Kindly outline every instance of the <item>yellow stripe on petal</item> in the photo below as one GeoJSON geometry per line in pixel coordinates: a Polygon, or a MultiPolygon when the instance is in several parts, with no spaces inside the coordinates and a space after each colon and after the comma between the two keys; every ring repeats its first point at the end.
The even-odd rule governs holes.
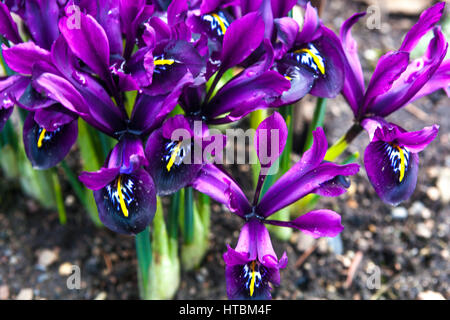
{"type": "Polygon", "coordinates": [[[397,146],[398,152],[399,150],[400,158],[400,171],[399,182],[402,182],[403,178],[404,180],[405,170],[405,158],[404,151],[401,147],[397,146]]]}
{"type": "Polygon", "coordinates": [[[123,214],[126,217],[128,217],[128,210],[126,206],[122,192],[122,188],[121,183],[122,176],[120,175],[118,179],[117,188],[119,199],[120,206],[123,214]]]}
{"type": "Polygon", "coordinates": [[[255,283],[256,278],[255,275],[255,261],[252,261],[251,266],[252,273],[251,276],[251,281],[249,290],[250,292],[250,296],[252,297],[254,293],[255,283]]]}
{"type": "Polygon", "coordinates": [[[154,60],[154,65],[171,65],[175,63],[175,60],[171,59],[156,59],[158,60],[154,60]]]}
{"type": "Polygon", "coordinates": [[[218,15],[214,13],[210,15],[212,15],[215,19],[216,18],[222,31],[223,35],[224,35],[227,29],[221,17],[218,15]]]}
{"type": "Polygon", "coordinates": [[[301,49],[294,52],[296,53],[303,53],[303,52],[308,54],[313,58],[314,62],[317,66],[319,70],[322,74],[325,74],[325,67],[320,58],[316,55],[310,50],[306,48],[301,49]]]}
{"type": "Polygon", "coordinates": [[[172,167],[175,162],[175,160],[181,147],[182,142],[179,142],[175,148],[172,153],[169,161],[166,167],[169,173],[172,167]]]}
{"type": "Polygon", "coordinates": [[[42,130],[39,137],[37,144],[37,147],[40,148],[42,147],[42,143],[45,137],[46,131],[47,133],[46,129],[42,128],[42,130]]]}

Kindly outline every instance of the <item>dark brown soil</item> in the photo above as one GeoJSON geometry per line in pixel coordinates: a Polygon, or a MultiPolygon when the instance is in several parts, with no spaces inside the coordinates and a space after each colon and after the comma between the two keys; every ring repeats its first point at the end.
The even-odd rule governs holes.
{"type": "MultiPolygon", "coordinates": [[[[317,207],[333,209],[342,214],[345,229],[341,235],[342,242],[323,239],[314,241],[295,232],[289,242],[282,242],[273,237],[274,246],[279,257],[285,250],[289,258],[288,267],[282,271],[282,284],[272,292],[275,299],[417,299],[428,291],[439,293],[446,299],[450,299],[450,274],[449,241],[450,207],[436,193],[436,183],[442,169],[450,167],[450,111],[448,98],[440,91],[415,103],[415,108],[401,110],[389,119],[410,130],[418,130],[435,123],[440,123],[440,132],[437,138],[420,156],[421,166],[417,188],[411,199],[400,205],[408,213],[407,217],[398,218],[391,208],[380,201],[368,182],[364,169],[354,178],[348,193],[336,199],[321,199],[317,207]],[[370,289],[367,284],[375,267],[381,271],[381,288],[370,289]],[[351,282],[346,286],[349,269],[360,259],[351,282]],[[311,252],[305,259],[305,251],[311,252]],[[303,256],[303,262],[297,260],[303,256]]],[[[68,197],[68,224],[60,226],[56,211],[44,209],[33,200],[26,197],[14,181],[7,181],[0,173],[0,290],[0,298],[15,299],[22,289],[32,289],[34,299],[139,299],[136,270],[137,264],[133,238],[115,234],[103,228],[96,228],[81,207],[70,190],[66,193],[68,197]],[[66,285],[67,277],[59,274],[59,267],[65,263],[75,264],[81,267],[81,290],[69,290],[66,285]],[[38,259],[45,248],[56,254],[56,260],[46,268],[38,265],[38,259]]],[[[223,256],[227,244],[235,246],[242,222],[217,204],[212,203],[211,245],[201,267],[197,270],[181,273],[181,286],[175,299],[226,299],[223,256]]],[[[385,15],[382,19],[386,24],[382,30],[368,30],[362,22],[355,27],[353,34],[360,44],[361,55],[370,56],[370,48],[380,48],[385,51],[398,48],[403,35],[418,17],[385,15]]],[[[336,141],[351,125],[351,113],[340,96],[329,103],[325,128],[329,143],[336,141]]],[[[323,17],[327,24],[336,29],[350,13],[365,10],[363,2],[329,1],[323,17]]],[[[232,168],[250,197],[252,190],[249,170],[232,168]]],[[[314,101],[308,98],[300,104],[297,119],[310,119],[314,101]]],[[[354,141],[349,151],[358,151],[362,154],[368,142],[367,136],[363,134],[354,141]]],[[[299,138],[307,127],[297,124],[299,138]]],[[[371,62],[367,61],[364,70],[371,71],[371,62]]]]}

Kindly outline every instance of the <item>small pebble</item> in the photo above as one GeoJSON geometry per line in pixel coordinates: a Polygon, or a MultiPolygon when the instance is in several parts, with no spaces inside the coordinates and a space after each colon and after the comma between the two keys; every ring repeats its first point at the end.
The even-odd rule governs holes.
{"type": "Polygon", "coordinates": [[[403,220],[407,218],[408,216],[408,212],[406,208],[402,207],[396,207],[391,210],[391,215],[393,219],[398,220],[403,220]]]}
{"type": "Polygon", "coordinates": [[[5,300],[9,299],[9,287],[6,285],[1,285],[0,288],[0,300],[5,300]]]}
{"type": "Polygon", "coordinates": [[[105,292],[100,292],[95,298],[94,300],[106,300],[107,297],[107,293],[105,292]]]}
{"type": "Polygon", "coordinates": [[[443,168],[440,172],[436,185],[438,189],[441,196],[441,199],[443,203],[449,203],[450,201],[450,168],[443,168]]]}
{"type": "Polygon", "coordinates": [[[427,239],[431,238],[432,234],[431,229],[424,223],[418,223],[416,227],[416,234],[421,237],[427,239]]]}
{"type": "Polygon", "coordinates": [[[432,214],[431,213],[431,212],[423,203],[419,201],[415,201],[409,209],[409,213],[413,216],[420,216],[424,219],[430,219],[432,214]]]}
{"type": "Polygon", "coordinates": [[[427,291],[419,293],[418,298],[420,300],[446,300],[441,293],[437,292],[430,291],[427,291]]]}
{"type": "Polygon", "coordinates": [[[38,265],[43,267],[45,268],[49,266],[55,262],[58,258],[58,254],[56,250],[52,250],[44,249],[38,253],[38,265]]]}
{"type": "Polygon", "coordinates": [[[438,188],[434,187],[429,187],[426,192],[427,195],[429,199],[431,199],[433,201],[437,201],[440,197],[440,192],[438,188]]]}
{"type": "Polygon", "coordinates": [[[33,296],[33,290],[30,288],[24,288],[23,290],[22,288],[16,298],[16,300],[32,300],[33,296]]]}
{"type": "Polygon", "coordinates": [[[72,274],[72,264],[68,262],[62,263],[59,267],[58,271],[59,275],[64,276],[68,276],[72,274]]]}

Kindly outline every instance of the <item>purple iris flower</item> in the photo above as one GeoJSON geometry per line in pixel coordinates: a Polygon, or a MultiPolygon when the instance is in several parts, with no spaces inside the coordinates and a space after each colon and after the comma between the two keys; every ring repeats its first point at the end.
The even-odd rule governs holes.
{"type": "MultiPolygon", "coordinates": [[[[145,155],[142,141],[162,124],[165,119],[175,106],[184,86],[193,84],[195,79],[193,73],[185,72],[182,77],[173,82],[171,87],[166,91],[151,90],[151,86],[143,87],[137,94],[131,115],[126,111],[123,92],[138,89],[139,76],[127,67],[140,59],[140,49],[128,59],[113,52],[111,43],[105,28],[90,14],[80,13],[80,28],[69,28],[68,17],[60,18],[59,25],[61,35],[53,44],[50,56],[55,69],[43,72],[33,81],[51,97],[65,107],[72,106],[84,106],[83,112],[78,112],[78,108],[73,108],[77,114],[93,127],[118,140],[118,143],[110,153],[103,168],[96,172],[85,172],[80,175],[80,179],[88,188],[93,189],[101,221],[111,230],[125,234],[136,234],[142,231],[151,221],[154,215],[156,206],[156,187],[150,174],[143,168],[149,164],[145,155]]],[[[139,18],[130,18],[141,14],[126,6],[128,1],[123,1],[120,14],[124,15],[134,21],[139,18]]],[[[159,41],[155,47],[160,43],[172,45],[170,41],[159,41]]],[[[158,64],[154,63],[155,71],[158,64]]],[[[170,76],[171,70],[166,70],[170,76]]],[[[167,57],[161,60],[171,59],[167,57]]]]}
{"type": "MultiPolygon", "coordinates": [[[[258,108],[266,108],[285,91],[289,88],[289,81],[275,71],[270,70],[273,63],[274,55],[269,42],[263,42],[264,24],[258,13],[251,13],[234,21],[227,30],[223,38],[222,50],[218,61],[216,74],[208,93],[206,93],[206,84],[195,79],[193,84],[185,87],[179,101],[185,112],[185,117],[183,121],[172,121],[165,124],[166,129],[162,128],[152,134],[147,144],[146,153],[150,163],[148,169],[156,180],[158,194],[169,194],[189,184],[199,171],[201,167],[199,162],[188,164],[181,160],[187,155],[186,148],[180,148],[182,141],[170,140],[171,132],[177,129],[193,130],[193,123],[200,120],[206,125],[232,122],[238,120],[258,108]],[[268,49],[261,59],[245,69],[212,94],[218,81],[226,70],[236,66],[250,56],[250,54],[262,44],[268,49]],[[251,30],[254,36],[250,41],[246,41],[247,35],[251,30]],[[178,159],[175,166],[170,159],[178,159]]],[[[201,129],[199,133],[193,133],[194,140],[208,135],[206,130],[201,129]]],[[[207,71],[203,76],[204,80],[209,80],[207,71]]],[[[201,143],[202,150],[207,147],[206,143],[201,143]]],[[[173,18],[169,20],[177,20],[173,18]]]]}
{"type": "MultiPolygon", "coordinates": [[[[292,18],[280,16],[273,21],[273,25],[268,34],[272,40],[275,53],[275,60],[274,69],[290,81],[291,86],[274,105],[274,106],[289,104],[299,100],[308,93],[315,96],[327,98],[335,98],[342,89],[344,78],[344,53],[339,39],[333,31],[324,26],[316,11],[309,2],[306,7],[303,26],[300,32],[297,22],[292,18]]],[[[278,15],[275,10],[285,12],[278,6],[272,7],[273,15],[278,15]]]]}
{"type": "Polygon", "coordinates": [[[368,177],[377,193],[384,202],[395,205],[401,202],[410,196],[413,192],[416,186],[419,160],[418,153],[424,150],[429,143],[434,140],[438,133],[439,125],[434,125],[415,132],[408,132],[399,126],[388,122],[381,118],[368,118],[363,121],[363,126],[369,133],[371,140],[365,151],[364,162],[368,177]]]}
{"type": "MultiPolygon", "coordinates": [[[[195,129],[194,119],[178,115],[169,119],[158,129],[153,132],[149,137],[146,146],[145,153],[149,161],[146,169],[152,176],[156,183],[158,195],[166,195],[171,194],[190,184],[197,175],[203,165],[203,152],[208,144],[209,136],[209,131],[206,125],[199,121],[200,127],[195,129]]],[[[214,137],[214,139],[219,138],[223,137],[214,137]]]]}
{"type": "MultiPolygon", "coordinates": [[[[188,115],[195,116],[203,120],[208,124],[219,124],[237,121],[256,109],[267,108],[285,91],[290,87],[289,81],[277,72],[271,69],[274,59],[273,49],[269,41],[264,40],[264,23],[257,11],[246,15],[234,21],[227,30],[224,37],[222,50],[217,66],[217,70],[208,93],[204,94],[206,86],[190,87],[185,90],[180,100],[180,104],[188,115]],[[261,58],[241,71],[212,95],[220,78],[229,69],[238,65],[244,61],[261,45],[265,50],[261,58]],[[253,35],[250,40],[247,36],[250,31],[253,35]]],[[[206,79],[209,80],[207,72],[206,79]]]]}
{"type": "Polygon", "coordinates": [[[1,103],[3,107],[2,112],[6,115],[2,120],[1,127],[5,123],[12,111],[15,104],[26,110],[30,111],[25,121],[23,131],[23,140],[27,156],[35,169],[48,169],[60,162],[69,152],[77,137],[78,127],[77,123],[78,115],[85,114],[86,108],[80,99],[73,98],[71,102],[59,99],[60,93],[56,92],[50,93],[46,92],[45,88],[51,81],[46,75],[50,73],[59,73],[52,61],[50,52],[31,42],[17,44],[9,49],[5,44],[2,48],[5,61],[11,69],[18,73],[0,81],[0,91],[3,98],[1,103]]]}
{"type": "Polygon", "coordinates": [[[287,127],[281,115],[275,112],[274,114],[262,122],[256,132],[255,147],[262,167],[253,202],[248,201],[243,191],[231,177],[221,169],[211,164],[206,164],[192,184],[195,189],[210,196],[215,200],[227,206],[229,210],[245,220],[246,224],[242,230],[238,245],[235,249],[229,248],[225,255],[228,297],[232,299],[252,298],[253,299],[270,298],[270,288],[268,283],[279,284],[279,269],[285,267],[287,259],[285,255],[279,260],[273,251],[268,232],[264,224],[269,224],[298,229],[316,238],[325,236],[333,237],[343,230],[338,214],[330,210],[318,210],[312,211],[292,221],[286,222],[267,219],[273,214],[309,194],[314,193],[325,196],[338,196],[346,191],[347,184],[344,177],[356,174],[360,168],[357,164],[339,165],[323,161],[327,150],[327,142],[322,129],[318,128],[314,133],[314,141],[313,145],[294,166],[270,187],[260,200],[260,193],[267,171],[278,158],[284,149],[287,133],[287,127]],[[269,136],[269,141],[274,140],[277,144],[268,148],[266,143],[269,136]]]}
{"type": "Polygon", "coordinates": [[[369,179],[377,193],[384,202],[396,205],[410,197],[416,186],[418,167],[418,152],[423,150],[437,135],[439,126],[435,125],[416,132],[407,132],[399,126],[385,122],[383,118],[412,102],[432,92],[442,88],[449,92],[450,84],[450,74],[449,61],[442,62],[447,52],[448,44],[439,27],[435,26],[442,15],[445,4],[439,3],[423,12],[418,21],[406,35],[399,50],[393,52],[389,52],[381,57],[366,89],[361,66],[357,53],[357,45],[351,34],[351,27],[366,13],[359,13],[354,15],[343,24],[340,35],[346,56],[346,76],[342,93],[348,102],[354,114],[356,122],[361,124],[371,135],[372,140],[365,152],[364,162],[369,179]],[[410,52],[414,49],[421,38],[431,29],[435,35],[430,41],[425,54],[414,61],[410,61],[410,52]]]}

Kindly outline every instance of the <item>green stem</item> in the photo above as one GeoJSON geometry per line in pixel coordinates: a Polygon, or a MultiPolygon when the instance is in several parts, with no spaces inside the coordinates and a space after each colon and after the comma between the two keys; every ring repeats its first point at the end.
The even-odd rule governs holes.
{"type": "Polygon", "coordinates": [[[165,222],[161,200],[158,196],[157,210],[153,222],[152,236],[153,244],[153,256],[152,263],[150,267],[150,282],[148,285],[150,289],[150,298],[159,300],[164,299],[172,299],[176,293],[180,282],[180,264],[178,254],[178,240],[170,237],[165,222]]]}
{"type": "Polygon", "coordinates": [[[60,224],[65,225],[67,221],[67,217],[64,202],[63,196],[59,179],[57,174],[56,169],[53,169],[51,173],[52,180],[53,184],[53,189],[55,197],[58,213],[60,224]]]}
{"type": "Polygon", "coordinates": [[[150,295],[149,281],[150,279],[150,269],[152,261],[152,248],[150,236],[150,232],[148,228],[136,235],[135,239],[136,249],[138,264],[138,276],[139,290],[141,299],[149,299],[150,295]]]}
{"type": "Polygon", "coordinates": [[[184,220],[184,243],[186,244],[190,244],[193,242],[194,236],[194,210],[193,191],[192,187],[188,187],[186,188],[185,189],[184,220]]]}
{"type": "Polygon", "coordinates": [[[179,222],[178,224],[180,205],[181,191],[178,191],[172,195],[170,208],[168,220],[168,233],[170,238],[174,239],[178,239],[178,234],[179,222]]]}
{"type": "Polygon", "coordinates": [[[313,136],[312,132],[319,127],[323,126],[326,111],[326,107],[327,99],[325,98],[317,98],[317,101],[316,106],[310,128],[309,129],[304,148],[304,151],[306,151],[312,146],[313,142],[313,136]]]}
{"type": "Polygon", "coordinates": [[[210,205],[210,197],[204,194],[200,193],[198,195],[198,203],[199,213],[205,233],[205,235],[206,241],[209,237],[210,225],[210,212],[211,214],[210,205]]]}
{"type": "Polygon", "coordinates": [[[327,161],[333,161],[339,157],[347,148],[352,141],[356,138],[363,129],[361,125],[357,123],[355,123],[338,141],[329,148],[325,156],[324,160],[327,161]]]}

